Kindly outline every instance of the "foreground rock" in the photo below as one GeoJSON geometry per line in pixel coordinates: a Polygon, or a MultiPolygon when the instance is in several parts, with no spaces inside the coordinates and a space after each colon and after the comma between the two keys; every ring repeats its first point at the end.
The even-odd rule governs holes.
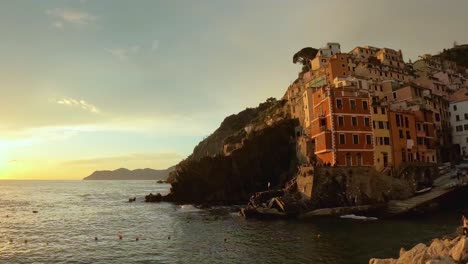
{"type": "Polygon", "coordinates": [[[407,251],[402,248],[398,259],[375,259],[377,258],[370,259],[369,264],[436,264],[434,263],[445,264],[468,263],[468,238],[464,236],[458,236],[453,239],[434,239],[429,246],[422,243],[418,244],[411,249],[407,251]]]}

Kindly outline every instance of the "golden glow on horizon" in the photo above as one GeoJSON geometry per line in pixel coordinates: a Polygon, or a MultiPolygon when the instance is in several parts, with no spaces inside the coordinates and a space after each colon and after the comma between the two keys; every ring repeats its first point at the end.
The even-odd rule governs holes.
{"type": "MultiPolygon", "coordinates": [[[[3,176],[7,171],[9,163],[7,155],[5,146],[0,142],[0,176],[3,176]]],[[[2,177],[0,177],[0,178],[4,178],[2,177]]]]}

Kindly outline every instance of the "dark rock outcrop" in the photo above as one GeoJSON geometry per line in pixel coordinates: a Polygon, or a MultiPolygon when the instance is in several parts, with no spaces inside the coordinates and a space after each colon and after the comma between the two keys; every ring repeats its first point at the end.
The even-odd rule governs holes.
{"type": "Polygon", "coordinates": [[[249,108],[237,114],[227,117],[216,131],[197,145],[192,154],[185,160],[179,163],[168,179],[172,186],[170,193],[160,199],[151,197],[146,201],[166,201],[180,203],[213,204],[237,204],[247,202],[253,193],[267,189],[269,184],[273,187],[283,185],[295,172],[297,159],[295,149],[294,130],[299,121],[290,118],[288,110],[287,101],[270,98],[255,108],[249,108]]]}
{"type": "Polygon", "coordinates": [[[93,172],[90,176],[85,177],[83,180],[166,180],[170,173],[174,170],[174,166],[164,170],[156,170],[147,168],[143,169],[129,170],[125,168],[121,168],[113,171],[106,170],[93,172]]]}
{"type": "Polygon", "coordinates": [[[298,124],[297,120],[285,119],[258,131],[254,131],[242,139],[242,147],[231,152],[229,156],[222,155],[206,156],[198,160],[188,159],[177,165],[175,173],[175,180],[172,184],[171,192],[163,200],[183,203],[203,203],[234,204],[247,202],[253,193],[267,189],[268,182],[273,186],[281,186],[294,173],[296,156],[295,154],[294,129],[298,124]]]}

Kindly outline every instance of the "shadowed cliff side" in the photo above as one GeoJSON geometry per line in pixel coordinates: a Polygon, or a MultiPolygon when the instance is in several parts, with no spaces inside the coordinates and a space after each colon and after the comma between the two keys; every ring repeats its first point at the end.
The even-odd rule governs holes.
{"type": "Polygon", "coordinates": [[[298,121],[289,117],[286,102],[270,98],[264,103],[260,104],[257,108],[247,109],[236,115],[232,115],[226,118],[215,132],[197,145],[192,155],[177,165],[175,171],[171,173],[170,180],[172,184],[171,192],[160,200],[184,203],[191,203],[230,204],[246,202],[253,193],[267,189],[268,181],[272,187],[281,185],[293,175],[297,166],[296,161],[294,134],[294,128],[298,125],[298,121]]]}
{"type": "Polygon", "coordinates": [[[234,151],[228,156],[220,155],[213,157],[204,157],[199,160],[186,160],[177,165],[175,182],[172,184],[171,193],[163,200],[184,203],[207,203],[226,204],[245,203],[253,193],[266,189],[269,181],[272,186],[281,185],[294,173],[295,163],[295,144],[293,140],[294,128],[297,124],[296,120],[287,119],[281,121],[275,125],[253,133],[249,138],[245,139],[242,147],[234,151]]]}
{"type": "Polygon", "coordinates": [[[226,139],[235,135],[242,134],[249,123],[253,123],[255,120],[259,121],[266,118],[264,116],[271,112],[283,107],[286,102],[284,101],[278,101],[273,98],[269,98],[266,102],[259,104],[259,106],[255,108],[248,108],[236,114],[231,115],[225,118],[218,129],[217,129],[210,135],[199,143],[197,145],[194,149],[192,154],[186,159],[191,160],[198,160],[206,156],[214,156],[222,154],[224,145],[226,139]]]}

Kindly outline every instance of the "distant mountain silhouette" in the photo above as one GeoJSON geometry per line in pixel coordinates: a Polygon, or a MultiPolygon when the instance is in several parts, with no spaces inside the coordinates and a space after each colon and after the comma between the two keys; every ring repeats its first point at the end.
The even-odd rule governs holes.
{"type": "Polygon", "coordinates": [[[147,168],[143,169],[139,169],[131,170],[125,168],[121,168],[113,171],[108,170],[96,171],[82,180],[166,180],[170,172],[174,170],[175,166],[169,168],[164,170],[156,170],[147,168]]]}

